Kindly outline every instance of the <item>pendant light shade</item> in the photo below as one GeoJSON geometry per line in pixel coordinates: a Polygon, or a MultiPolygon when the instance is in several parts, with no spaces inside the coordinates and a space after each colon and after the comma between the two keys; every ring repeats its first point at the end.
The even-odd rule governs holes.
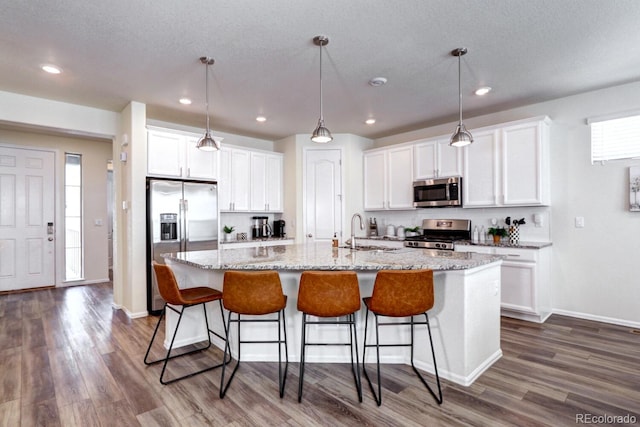
{"type": "Polygon", "coordinates": [[[461,57],[467,53],[467,48],[457,48],[452,51],[451,54],[458,57],[458,78],[459,100],[459,122],[454,133],[451,137],[449,145],[456,147],[462,147],[470,144],[474,141],[471,133],[467,131],[462,121],[462,102],[461,79],[461,57]]]}
{"type": "Polygon", "coordinates": [[[220,143],[211,136],[209,112],[209,91],[208,84],[209,66],[214,64],[214,59],[207,57],[201,57],[200,59],[201,63],[205,65],[206,73],[205,79],[206,101],[206,128],[204,136],[199,140],[197,144],[197,148],[204,151],[215,151],[220,149],[220,143]]]}
{"type": "Polygon", "coordinates": [[[313,40],[314,44],[320,47],[320,117],[318,121],[318,124],[311,137],[311,140],[316,143],[326,143],[331,142],[333,138],[330,131],[325,127],[324,123],[323,112],[323,108],[322,63],[322,47],[329,43],[329,39],[327,37],[319,35],[321,36],[315,36],[313,40]]]}

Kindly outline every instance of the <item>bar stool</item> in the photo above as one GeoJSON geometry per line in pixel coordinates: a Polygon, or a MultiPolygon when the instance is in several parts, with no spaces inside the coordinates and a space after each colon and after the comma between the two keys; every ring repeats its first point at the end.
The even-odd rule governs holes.
{"type": "Polygon", "coordinates": [[[362,299],[366,307],[365,334],[365,340],[363,354],[363,371],[376,401],[379,407],[381,404],[380,347],[411,347],[411,366],[438,404],[442,403],[443,399],[427,311],[434,306],[433,270],[382,270],[377,273],[374,285],[372,296],[362,299]],[[428,332],[438,390],[438,397],[414,365],[414,325],[426,325],[428,332]],[[379,344],[379,326],[390,326],[411,325],[411,340],[409,344],[379,344]],[[377,395],[369,377],[365,365],[366,351],[367,347],[376,347],[376,354],[378,385],[377,395]],[[376,344],[367,344],[367,333],[369,310],[375,315],[376,344]],[[410,317],[409,322],[381,323],[377,320],[379,316],[399,318],[404,317],[410,317]],[[413,316],[424,315],[426,321],[415,321],[413,316]]]}
{"type": "Polygon", "coordinates": [[[160,264],[153,260],[153,267],[157,280],[159,291],[165,302],[163,309],[159,318],[144,358],[144,363],[149,366],[163,361],[163,366],[160,377],[160,382],[164,385],[220,367],[229,362],[225,357],[222,363],[212,366],[169,380],[164,379],[166,369],[169,360],[208,349],[211,345],[211,333],[226,341],[227,330],[222,312],[222,292],[209,287],[199,287],[180,289],[172,269],[168,265],[160,264]],[[208,343],[206,347],[192,350],[187,352],[171,356],[173,346],[185,309],[199,305],[203,307],[205,322],[207,331],[208,343]],[[164,358],[149,361],[149,355],[161,323],[166,314],[168,308],[179,315],[169,347],[164,358]],[[210,329],[207,316],[205,303],[218,301],[220,308],[222,323],[225,333],[225,337],[210,329]],[[181,306],[179,309],[173,306],[181,306]]]}
{"type": "Polygon", "coordinates": [[[280,398],[284,397],[284,392],[288,367],[288,357],[286,331],[285,311],[287,296],[283,294],[279,273],[275,271],[226,271],[224,275],[223,290],[223,306],[229,311],[228,320],[227,338],[225,348],[225,356],[230,353],[229,334],[232,322],[237,323],[238,327],[237,338],[238,360],[225,386],[224,383],[225,367],[222,368],[220,391],[220,399],[224,397],[240,364],[241,356],[241,343],[278,343],[278,362],[279,390],[280,398]],[[241,324],[246,322],[278,322],[278,340],[241,340],[241,324]],[[264,315],[278,313],[277,318],[248,319],[242,319],[240,315],[264,315]],[[285,365],[283,373],[282,366],[282,347],[283,343],[285,352],[285,365]],[[236,320],[232,319],[232,312],[237,315],[236,320]],[[284,331],[284,340],[281,336],[284,331]]]}
{"type": "Polygon", "coordinates": [[[351,364],[359,401],[362,402],[362,391],[358,357],[357,338],[355,319],[355,313],[361,308],[358,278],[355,272],[343,271],[306,271],[301,274],[299,286],[297,308],[302,314],[302,330],[301,353],[298,398],[299,403],[302,399],[302,395],[305,361],[305,349],[307,345],[326,346],[350,346],[351,356],[351,364]],[[306,342],[306,325],[343,324],[349,325],[349,342],[326,343],[306,342]],[[307,321],[309,315],[322,318],[347,316],[346,320],[331,320],[307,321]],[[354,362],[354,349],[355,351],[355,365],[354,362]]]}

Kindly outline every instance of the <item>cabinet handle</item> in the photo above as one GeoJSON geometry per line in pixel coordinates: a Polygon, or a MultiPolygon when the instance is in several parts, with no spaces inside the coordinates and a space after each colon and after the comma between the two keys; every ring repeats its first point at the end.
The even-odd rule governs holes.
{"type": "Polygon", "coordinates": [[[187,168],[187,177],[191,177],[190,170],[190,168],[187,168]]]}
{"type": "Polygon", "coordinates": [[[179,175],[182,176],[183,174],[183,167],[180,167],[180,171],[179,175]]]}

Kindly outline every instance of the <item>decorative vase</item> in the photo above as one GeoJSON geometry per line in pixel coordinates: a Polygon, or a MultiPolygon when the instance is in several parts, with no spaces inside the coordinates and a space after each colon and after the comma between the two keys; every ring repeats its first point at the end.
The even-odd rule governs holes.
{"type": "Polygon", "coordinates": [[[509,238],[509,243],[512,245],[518,245],[519,243],[519,226],[518,224],[514,224],[509,227],[509,232],[508,230],[509,238]]]}
{"type": "Polygon", "coordinates": [[[495,244],[499,244],[501,240],[501,236],[499,235],[492,235],[494,245],[495,244]]]}
{"type": "Polygon", "coordinates": [[[227,233],[224,233],[223,238],[224,242],[228,242],[231,241],[231,234],[227,233]]]}

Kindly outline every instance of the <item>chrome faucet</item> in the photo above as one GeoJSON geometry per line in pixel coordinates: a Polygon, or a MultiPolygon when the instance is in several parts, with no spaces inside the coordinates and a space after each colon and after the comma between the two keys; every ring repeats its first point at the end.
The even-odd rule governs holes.
{"type": "Polygon", "coordinates": [[[356,240],[354,226],[354,222],[355,218],[358,218],[360,222],[360,230],[364,229],[363,219],[359,213],[355,213],[352,217],[351,222],[351,249],[355,249],[356,247],[356,240]]]}

